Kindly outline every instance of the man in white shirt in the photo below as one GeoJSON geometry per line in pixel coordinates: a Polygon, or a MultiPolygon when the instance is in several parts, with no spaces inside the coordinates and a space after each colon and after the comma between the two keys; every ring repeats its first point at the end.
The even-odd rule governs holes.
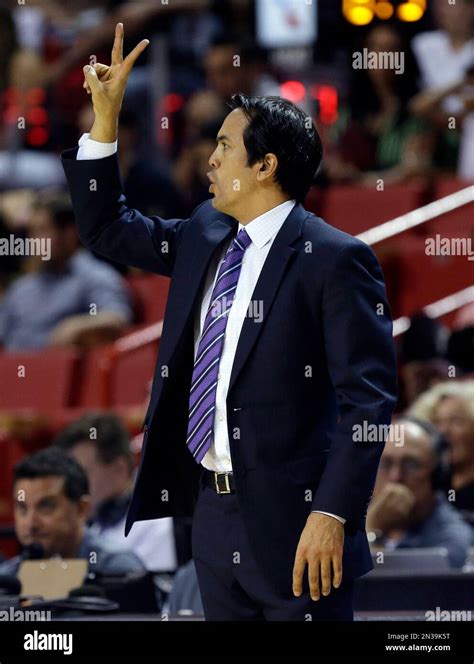
{"type": "MultiPolygon", "coordinates": [[[[412,46],[420,70],[422,89],[441,92],[465,81],[468,71],[474,69],[474,40],[473,36],[474,20],[474,5],[471,0],[458,0],[454,3],[450,3],[445,0],[435,0],[434,5],[436,19],[440,30],[420,33],[413,38],[412,46]]],[[[444,129],[454,129],[448,122],[453,117],[462,115],[461,141],[458,162],[458,177],[468,180],[474,179],[474,113],[463,113],[464,101],[461,95],[450,93],[447,97],[443,95],[442,108],[447,115],[444,129]]],[[[474,97],[471,84],[470,99],[474,97]]],[[[465,93],[469,86],[466,80],[465,93]]]]}

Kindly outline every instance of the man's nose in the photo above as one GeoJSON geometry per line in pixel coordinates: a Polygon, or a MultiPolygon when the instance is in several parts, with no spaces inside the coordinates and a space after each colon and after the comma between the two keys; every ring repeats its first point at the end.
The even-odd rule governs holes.
{"type": "Polygon", "coordinates": [[[389,473],[389,478],[388,476],[389,481],[396,483],[400,483],[402,481],[403,477],[402,469],[400,464],[398,464],[394,463],[391,467],[389,473]]]}
{"type": "Polygon", "coordinates": [[[23,523],[28,532],[33,533],[37,530],[39,524],[39,520],[38,516],[34,511],[30,511],[25,516],[24,514],[23,523]]]}
{"type": "Polygon", "coordinates": [[[218,162],[216,158],[216,155],[215,150],[211,155],[208,162],[211,167],[215,169],[218,167],[218,162]]]}

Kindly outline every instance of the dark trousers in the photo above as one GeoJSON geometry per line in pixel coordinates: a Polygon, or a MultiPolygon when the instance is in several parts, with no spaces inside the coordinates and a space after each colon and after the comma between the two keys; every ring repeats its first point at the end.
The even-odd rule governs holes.
{"type": "Polygon", "coordinates": [[[297,598],[292,594],[286,596],[271,586],[261,572],[253,556],[240,511],[236,494],[218,494],[211,488],[203,484],[201,475],[199,495],[192,526],[192,550],[206,620],[250,620],[254,621],[295,620],[326,620],[353,621],[353,580],[344,580],[338,590],[333,588],[328,596],[313,601],[307,591],[297,598]]]}

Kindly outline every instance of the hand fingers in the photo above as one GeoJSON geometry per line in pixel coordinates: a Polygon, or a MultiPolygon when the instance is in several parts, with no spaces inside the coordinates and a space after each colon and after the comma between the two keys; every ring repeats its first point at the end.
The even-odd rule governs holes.
{"type": "Polygon", "coordinates": [[[88,65],[83,68],[86,81],[88,85],[91,92],[98,91],[102,90],[102,84],[101,84],[93,67],[88,65]]]}
{"type": "Polygon", "coordinates": [[[295,596],[301,595],[302,589],[302,581],[305,567],[306,563],[306,559],[299,548],[296,553],[294,566],[293,571],[293,592],[295,596]]]}
{"type": "Polygon", "coordinates": [[[334,588],[338,588],[342,581],[342,564],[341,555],[334,555],[332,559],[333,573],[333,584],[334,588]]]}
{"type": "Polygon", "coordinates": [[[111,62],[112,66],[116,65],[120,65],[123,61],[123,47],[124,31],[122,23],[118,23],[115,30],[115,35],[114,42],[111,55],[111,62]]]}
{"type": "MultiPolygon", "coordinates": [[[[109,66],[99,63],[95,63],[97,64],[91,65],[94,69],[100,81],[108,80],[111,69],[109,66]]],[[[86,90],[88,94],[92,94],[91,93],[90,87],[85,77],[83,84],[83,88],[86,90]]]]}
{"type": "Polygon", "coordinates": [[[319,558],[315,558],[309,562],[308,574],[309,580],[310,594],[313,601],[317,601],[320,597],[320,562],[319,558]]]}
{"type": "Polygon", "coordinates": [[[135,62],[141,54],[147,47],[150,43],[148,39],[144,39],[133,49],[123,62],[123,64],[127,72],[131,70],[135,62]]]}
{"type": "Polygon", "coordinates": [[[112,68],[108,66],[100,63],[97,63],[93,66],[99,78],[105,74],[109,74],[112,68]]]}
{"type": "Polygon", "coordinates": [[[326,596],[331,592],[331,558],[327,555],[322,558],[320,565],[321,589],[323,595],[326,596]]]}

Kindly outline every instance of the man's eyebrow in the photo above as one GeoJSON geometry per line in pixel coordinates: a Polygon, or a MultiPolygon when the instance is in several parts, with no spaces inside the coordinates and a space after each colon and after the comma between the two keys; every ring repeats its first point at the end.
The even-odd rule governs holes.
{"type": "MultiPolygon", "coordinates": [[[[53,495],[46,495],[39,499],[38,502],[40,505],[46,502],[49,502],[57,500],[57,496],[53,495]]],[[[25,504],[27,500],[20,500],[18,496],[16,496],[15,501],[18,504],[25,504]]]]}
{"type": "Polygon", "coordinates": [[[224,135],[218,135],[216,138],[216,142],[229,141],[231,140],[228,136],[224,135]]]}

